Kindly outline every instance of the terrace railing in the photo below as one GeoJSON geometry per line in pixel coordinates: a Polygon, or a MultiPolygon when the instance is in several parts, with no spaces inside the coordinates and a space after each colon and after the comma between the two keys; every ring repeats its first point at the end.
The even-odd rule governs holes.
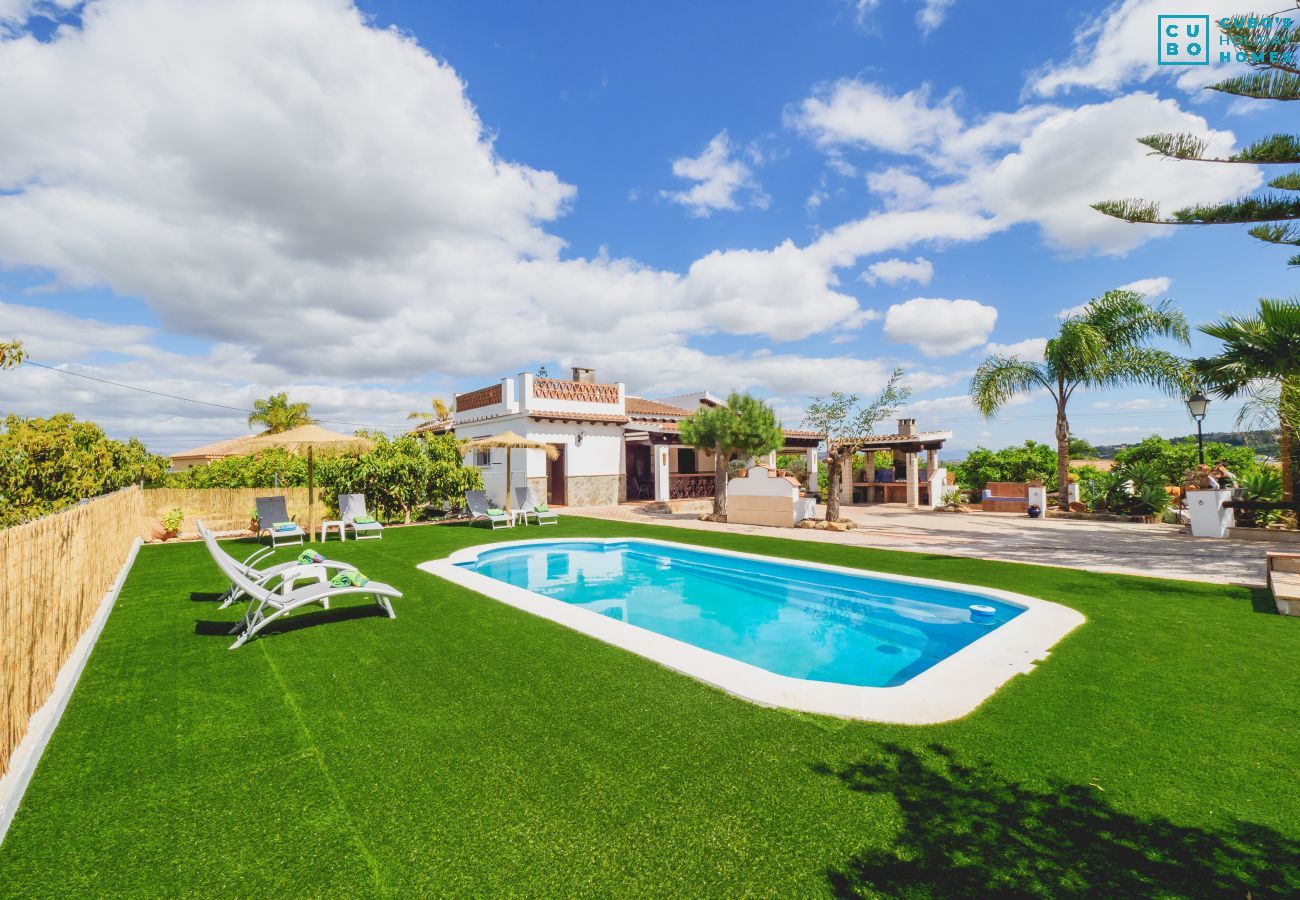
{"type": "Polygon", "coordinates": [[[670,475],[669,484],[669,499],[695,499],[710,498],[714,497],[715,475],[706,473],[700,474],[676,474],[670,475]]]}

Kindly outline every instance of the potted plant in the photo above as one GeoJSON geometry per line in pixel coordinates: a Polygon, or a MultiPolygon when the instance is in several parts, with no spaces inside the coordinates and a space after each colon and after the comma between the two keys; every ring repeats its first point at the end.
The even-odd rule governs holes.
{"type": "Polygon", "coordinates": [[[1032,504],[1027,507],[1028,517],[1036,519],[1042,516],[1042,508],[1037,504],[1032,504]]]}
{"type": "Polygon", "coordinates": [[[163,532],[162,536],[164,540],[168,540],[176,538],[179,534],[184,520],[184,514],[181,508],[176,508],[164,514],[160,519],[163,532]]]}
{"type": "Polygon", "coordinates": [[[256,535],[259,530],[259,519],[255,508],[249,512],[249,531],[256,535]]]}

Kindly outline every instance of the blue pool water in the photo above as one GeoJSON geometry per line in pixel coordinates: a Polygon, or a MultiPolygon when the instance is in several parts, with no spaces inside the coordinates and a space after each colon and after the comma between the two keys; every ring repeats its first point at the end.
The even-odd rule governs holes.
{"type": "Polygon", "coordinates": [[[482,551],[476,561],[459,564],[466,569],[786,676],[861,686],[889,687],[903,683],[1023,612],[1023,607],[963,591],[896,582],[867,575],[841,573],[628,540],[614,543],[563,541],[482,551]],[[971,613],[972,604],[986,607],[982,615],[971,613]]]}

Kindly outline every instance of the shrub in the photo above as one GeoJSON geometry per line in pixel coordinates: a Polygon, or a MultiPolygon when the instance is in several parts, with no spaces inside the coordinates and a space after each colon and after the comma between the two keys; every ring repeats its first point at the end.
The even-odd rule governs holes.
{"type": "Polygon", "coordinates": [[[305,457],[281,448],[272,448],[255,454],[228,457],[166,476],[165,482],[168,487],[204,489],[208,488],[295,487],[302,487],[307,485],[307,462],[305,457]]]}
{"type": "Polygon", "coordinates": [[[1030,440],[1021,445],[1009,447],[994,452],[979,446],[962,461],[951,466],[958,483],[969,489],[982,491],[989,482],[1025,482],[1040,480],[1046,485],[1049,492],[1057,490],[1057,462],[1055,450],[1047,445],[1030,440]]]}
{"type": "MultiPolygon", "coordinates": [[[[1176,443],[1159,436],[1153,436],[1115,453],[1117,467],[1125,467],[1140,463],[1151,463],[1159,467],[1168,484],[1182,484],[1186,472],[1198,464],[1197,444],[1194,438],[1186,438],[1176,443]]],[[[1241,479],[1259,469],[1253,450],[1248,447],[1237,447],[1209,441],[1204,447],[1206,463],[1212,466],[1222,464],[1241,479]]]]}
{"type": "Polygon", "coordinates": [[[417,508],[426,504],[440,505],[459,501],[466,490],[482,489],[481,473],[476,467],[464,465],[454,438],[449,435],[420,436],[406,435],[396,438],[376,433],[367,436],[375,443],[372,450],[358,456],[337,455],[323,458],[316,466],[316,479],[331,510],[337,513],[337,495],[345,493],[365,493],[370,513],[381,519],[411,521],[417,508]]]}
{"type": "MultiPolygon", "coordinates": [[[[1250,501],[1263,502],[1276,502],[1284,497],[1284,485],[1280,470],[1272,466],[1266,466],[1241,478],[1241,486],[1243,498],[1250,501]]],[[[1281,511],[1261,511],[1246,514],[1247,521],[1256,527],[1262,527],[1280,520],[1282,515],[1281,511]]]]}
{"type": "Polygon", "coordinates": [[[0,528],[56,511],[82,500],[140,482],[151,483],[162,479],[169,464],[166,458],[151,453],[135,438],[122,442],[111,439],[93,422],[79,422],[72,414],[64,413],[45,418],[28,418],[12,415],[5,418],[0,433],[0,528]]]}
{"type": "Polygon", "coordinates": [[[179,532],[182,526],[184,519],[183,509],[175,508],[163,515],[159,521],[167,534],[175,534],[179,532]]]}

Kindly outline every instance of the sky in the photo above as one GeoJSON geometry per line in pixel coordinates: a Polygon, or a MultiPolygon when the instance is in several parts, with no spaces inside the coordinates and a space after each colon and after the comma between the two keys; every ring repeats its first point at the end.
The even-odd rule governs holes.
{"type": "MultiPolygon", "coordinates": [[[[767,398],[795,428],[810,397],[840,390],[870,398],[901,365],[921,429],[952,429],[951,450],[1052,439],[1053,411],[1046,397],[1024,397],[987,422],[968,403],[968,379],[988,353],[1040,354],[1064,312],[1120,286],[1176,301],[1194,325],[1296,292],[1283,250],[1255,242],[1241,229],[1128,226],[1089,209],[1097,200],[1140,196],[1174,207],[1231,199],[1264,183],[1259,167],[1155,160],[1134,139],[1155,131],[1194,131],[1225,154],[1280,127],[1277,106],[1203,90],[1235,65],[1157,66],[1157,15],[1241,12],[1217,0],[1153,0],[1060,4],[963,0],[826,0],[656,4],[262,0],[0,0],[0,339],[22,338],[35,363],[0,375],[0,412],[39,416],[67,410],[164,453],[249,432],[243,415],[255,399],[283,389],[335,430],[405,428],[408,412],[518,372],[587,366],[639,396],[747,389],[767,398]],[[202,401],[208,406],[104,384],[105,380],[202,401]]],[[[1140,389],[1077,395],[1070,405],[1073,433],[1104,445],[1194,430],[1180,401],[1140,389]]],[[[1231,430],[1235,404],[1212,404],[1206,430],[1231,430]]],[[[1198,336],[1184,354],[1211,353],[1213,342],[1198,336]]]]}

